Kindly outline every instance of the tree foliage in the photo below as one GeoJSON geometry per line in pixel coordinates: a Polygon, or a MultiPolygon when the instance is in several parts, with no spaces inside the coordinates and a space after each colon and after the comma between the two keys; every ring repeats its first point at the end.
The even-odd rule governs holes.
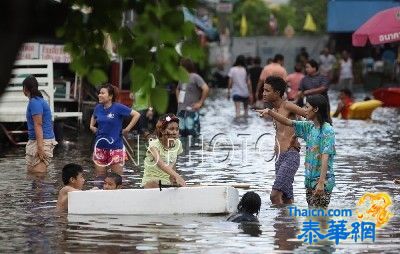
{"type": "Polygon", "coordinates": [[[294,21],[292,25],[297,33],[298,32],[303,31],[303,27],[307,13],[311,14],[316,24],[317,28],[317,33],[326,33],[327,7],[327,0],[291,0],[289,5],[295,9],[296,13],[294,21]]]}
{"type": "Polygon", "coordinates": [[[193,8],[196,1],[190,0],[97,0],[65,0],[64,2],[71,6],[73,11],[69,12],[65,24],[57,30],[57,35],[65,41],[65,49],[72,55],[71,69],[81,75],[87,77],[90,82],[96,85],[107,81],[106,69],[110,62],[110,57],[103,46],[107,35],[109,35],[116,48],[118,55],[124,58],[132,58],[134,63],[130,71],[132,83],[131,90],[136,91],[142,89],[144,93],[150,94],[153,106],[160,112],[165,112],[167,96],[164,85],[172,81],[185,80],[189,77],[187,73],[179,64],[180,57],[175,46],[180,43],[182,56],[190,58],[196,62],[202,61],[205,56],[200,46],[193,23],[185,22],[181,7],[193,8]],[[133,26],[122,26],[123,20],[123,13],[134,9],[135,17],[133,26]]]}
{"type": "Polygon", "coordinates": [[[247,36],[268,35],[270,32],[268,28],[270,13],[274,14],[278,22],[279,34],[282,34],[286,26],[289,24],[294,28],[296,34],[300,35],[309,33],[303,30],[303,28],[307,12],[311,14],[317,26],[317,30],[316,33],[326,33],[327,5],[327,0],[292,0],[287,4],[271,7],[267,6],[263,0],[245,0],[243,1],[239,1],[235,6],[232,16],[234,24],[234,35],[239,36],[241,16],[246,15],[248,30],[247,36]]]}
{"type": "Polygon", "coordinates": [[[269,19],[270,11],[263,0],[243,0],[245,1],[240,1],[234,6],[234,10],[232,14],[232,17],[234,25],[234,29],[233,33],[236,37],[240,35],[240,26],[242,14],[246,16],[248,29],[247,36],[253,36],[266,35],[268,32],[268,23],[269,19]]]}
{"type": "MultiPolygon", "coordinates": [[[[290,24],[291,26],[295,27],[296,20],[296,16],[297,16],[295,8],[289,5],[281,5],[276,8],[272,9],[271,11],[277,19],[278,25],[279,34],[283,34],[285,27],[290,24]]],[[[297,32],[301,30],[295,29],[296,33],[297,32]]]]}

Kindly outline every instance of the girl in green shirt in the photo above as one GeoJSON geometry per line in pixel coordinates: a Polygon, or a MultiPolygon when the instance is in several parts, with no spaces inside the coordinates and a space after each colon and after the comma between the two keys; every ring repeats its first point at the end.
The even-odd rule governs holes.
{"type": "Polygon", "coordinates": [[[173,114],[166,114],[159,119],[156,126],[156,131],[157,139],[150,139],[148,149],[144,163],[144,174],[142,180],[141,186],[145,188],[159,188],[159,180],[163,184],[167,185],[176,184],[180,186],[186,186],[186,182],[175,170],[177,156],[183,152],[181,141],[179,139],[179,119],[173,114]]]}

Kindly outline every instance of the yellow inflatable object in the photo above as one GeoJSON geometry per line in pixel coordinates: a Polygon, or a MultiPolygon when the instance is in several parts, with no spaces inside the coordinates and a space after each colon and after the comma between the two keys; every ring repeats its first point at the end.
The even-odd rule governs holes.
{"type": "Polygon", "coordinates": [[[381,106],[384,103],[378,100],[369,100],[367,101],[357,102],[353,103],[350,107],[349,114],[349,119],[358,119],[363,120],[370,119],[371,117],[372,112],[377,108],[381,106]]]}

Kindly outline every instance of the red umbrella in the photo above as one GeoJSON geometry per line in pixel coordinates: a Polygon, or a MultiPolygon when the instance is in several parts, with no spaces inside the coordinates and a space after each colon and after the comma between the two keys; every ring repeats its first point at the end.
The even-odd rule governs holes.
{"type": "Polygon", "coordinates": [[[352,38],[352,42],[354,46],[365,46],[369,38],[371,44],[375,45],[393,42],[400,41],[400,7],[395,7],[377,13],[353,33],[352,38]]]}

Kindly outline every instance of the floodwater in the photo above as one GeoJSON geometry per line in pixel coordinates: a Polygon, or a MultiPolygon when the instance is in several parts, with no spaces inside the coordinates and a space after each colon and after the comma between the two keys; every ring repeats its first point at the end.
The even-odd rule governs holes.
{"type": "MultiPolygon", "coordinates": [[[[269,194],[274,180],[274,164],[271,160],[274,141],[272,122],[259,118],[252,112],[249,118],[233,121],[234,112],[233,103],[225,99],[221,91],[214,92],[202,112],[202,126],[203,140],[187,146],[185,153],[178,161],[178,167],[186,179],[191,182],[225,183],[230,182],[247,183],[262,197],[262,207],[259,215],[260,225],[242,225],[226,222],[224,216],[171,215],[157,216],[69,216],[57,214],[54,210],[58,190],[62,187],[61,170],[64,164],[74,162],[84,165],[88,189],[94,185],[90,152],[91,135],[87,133],[70,133],[69,140],[56,149],[54,161],[45,175],[27,175],[24,164],[24,148],[9,148],[0,150],[0,253],[215,253],[400,253],[400,219],[398,215],[400,208],[400,186],[393,183],[394,178],[400,178],[400,113],[399,109],[381,108],[374,112],[372,121],[334,120],[337,153],[335,165],[337,185],[334,190],[329,209],[355,209],[357,200],[366,192],[386,192],[391,195],[393,203],[390,210],[394,215],[385,227],[377,229],[375,242],[369,239],[355,243],[353,239],[341,240],[339,244],[326,240],[311,244],[297,238],[303,227],[303,222],[311,218],[290,216],[287,209],[270,206],[269,194]]],[[[303,148],[300,167],[295,178],[295,207],[306,208],[304,181],[304,152],[303,148]]],[[[124,185],[137,188],[140,183],[143,148],[139,152],[140,167],[135,167],[130,161],[126,166],[124,185]]],[[[332,217],[316,219],[326,226],[329,219],[340,220],[332,217]]],[[[331,104],[335,105],[336,95],[333,91],[331,104]]],[[[363,94],[357,94],[358,99],[362,99],[363,94]]],[[[247,190],[239,190],[241,196],[247,190]]],[[[137,142],[133,138],[132,145],[137,142]]]]}

